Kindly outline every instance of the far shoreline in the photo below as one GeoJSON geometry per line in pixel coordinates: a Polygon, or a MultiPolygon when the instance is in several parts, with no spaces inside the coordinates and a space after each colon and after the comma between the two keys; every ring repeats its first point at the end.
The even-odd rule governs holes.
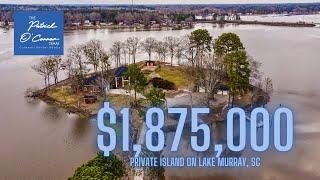
{"type": "MultiPolygon", "coordinates": [[[[152,27],[131,26],[127,25],[115,25],[93,26],[95,25],[87,26],[83,25],[77,26],[64,26],[64,30],[66,31],[85,30],[98,30],[102,29],[115,30],[126,30],[145,31],[168,31],[175,30],[192,29],[197,24],[218,24],[222,25],[227,24],[248,25],[260,25],[267,26],[288,27],[294,27],[298,28],[309,27],[317,27],[317,24],[313,23],[301,22],[279,22],[257,21],[250,21],[238,20],[236,21],[196,21],[191,25],[187,25],[175,24],[174,26],[152,27]]],[[[7,29],[14,29],[14,25],[5,26],[0,24],[0,28],[7,29]]]]}

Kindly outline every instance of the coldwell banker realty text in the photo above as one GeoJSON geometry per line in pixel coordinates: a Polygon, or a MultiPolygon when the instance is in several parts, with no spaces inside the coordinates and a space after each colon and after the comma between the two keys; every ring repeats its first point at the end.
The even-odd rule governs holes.
{"type": "Polygon", "coordinates": [[[14,35],[14,54],[17,55],[63,55],[63,32],[64,28],[63,19],[63,12],[52,12],[30,11],[28,12],[15,12],[14,15],[15,24],[14,35]]]}

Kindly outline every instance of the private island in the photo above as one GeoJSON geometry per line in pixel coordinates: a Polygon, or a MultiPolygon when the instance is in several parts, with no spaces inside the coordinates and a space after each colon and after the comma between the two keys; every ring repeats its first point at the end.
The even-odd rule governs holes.
{"type": "MultiPolygon", "coordinates": [[[[44,57],[38,63],[31,68],[44,78],[45,89],[29,89],[25,92],[28,98],[39,98],[50,104],[63,108],[70,113],[77,113],[83,120],[94,118],[105,101],[109,101],[118,113],[122,107],[130,107],[132,114],[132,127],[133,131],[132,140],[137,143],[140,135],[146,109],[154,106],[163,108],[174,107],[206,106],[211,109],[210,113],[202,118],[204,123],[210,124],[225,120],[227,110],[233,107],[241,107],[249,111],[255,107],[266,105],[269,100],[269,95],[273,90],[271,78],[264,77],[258,68],[262,65],[248,55],[239,37],[233,33],[224,33],[214,40],[206,29],[198,29],[184,37],[175,37],[169,36],[160,41],[150,36],[143,40],[136,37],[130,37],[126,40],[113,42],[112,48],[106,51],[99,40],[92,40],[84,44],[75,45],[71,47],[65,57],[54,56],[44,57]],[[136,60],[137,53],[147,55],[147,60],[136,60]],[[66,79],[59,81],[61,74],[65,75],[66,79]]],[[[127,160],[130,155],[116,152],[110,157],[105,159],[101,153],[95,158],[77,169],[71,179],[80,179],[86,177],[101,179],[115,179],[125,177],[135,177],[137,170],[132,170],[127,160]]],[[[164,129],[166,132],[175,131],[177,124],[177,120],[169,116],[165,121],[164,129]]],[[[160,167],[150,169],[148,177],[152,176],[158,179],[162,179],[164,170],[160,167]]]]}

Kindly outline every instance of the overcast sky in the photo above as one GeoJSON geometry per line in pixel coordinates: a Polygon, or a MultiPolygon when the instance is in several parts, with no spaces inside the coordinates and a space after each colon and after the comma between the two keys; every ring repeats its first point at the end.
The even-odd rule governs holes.
{"type": "MultiPolygon", "coordinates": [[[[134,0],[135,5],[136,4],[189,4],[193,3],[198,4],[225,4],[246,3],[295,3],[316,2],[320,2],[320,0],[134,0]]],[[[130,4],[132,0],[0,0],[0,4],[130,4]]]]}

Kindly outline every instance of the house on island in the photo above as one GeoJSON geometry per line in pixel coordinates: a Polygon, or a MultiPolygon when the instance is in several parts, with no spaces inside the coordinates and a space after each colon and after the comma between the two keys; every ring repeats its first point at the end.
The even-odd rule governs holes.
{"type": "Polygon", "coordinates": [[[84,95],[84,97],[83,98],[85,103],[88,104],[92,104],[96,102],[97,102],[98,98],[97,95],[84,95]]]}
{"type": "Polygon", "coordinates": [[[99,84],[101,84],[101,82],[100,75],[96,74],[90,77],[85,79],[84,82],[83,88],[83,92],[87,94],[94,94],[100,92],[100,89],[99,84]]]}
{"type": "Polygon", "coordinates": [[[98,99],[98,94],[101,93],[101,87],[109,87],[109,85],[108,81],[102,78],[101,79],[101,74],[95,74],[91,76],[86,78],[84,81],[84,83],[81,89],[84,95],[83,97],[84,101],[86,104],[90,104],[95,103],[98,99]]]}
{"type": "Polygon", "coordinates": [[[147,71],[152,71],[153,72],[157,69],[157,65],[156,61],[153,61],[149,60],[151,61],[147,61],[146,60],[145,65],[141,70],[144,72],[147,71]]]}
{"type": "Polygon", "coordinates": [[[111,83],[111,87],[114,89],[124,88],[128,85],[130,84],[130,79],[124,76],[124,74],[128,71],[128,67],[126,66],[122,66],[118,67],[114,72],[114,76],[113,74],[114,78],[113,81],[111,83]]]}
{"type": "Polygon", "coordinates": [[[225,85],[222,84],[218,85],[218,87],[216,89],[217,94],[220,95],[225,95],[225,96],[229,94],[229,87],[225,85]]]}

